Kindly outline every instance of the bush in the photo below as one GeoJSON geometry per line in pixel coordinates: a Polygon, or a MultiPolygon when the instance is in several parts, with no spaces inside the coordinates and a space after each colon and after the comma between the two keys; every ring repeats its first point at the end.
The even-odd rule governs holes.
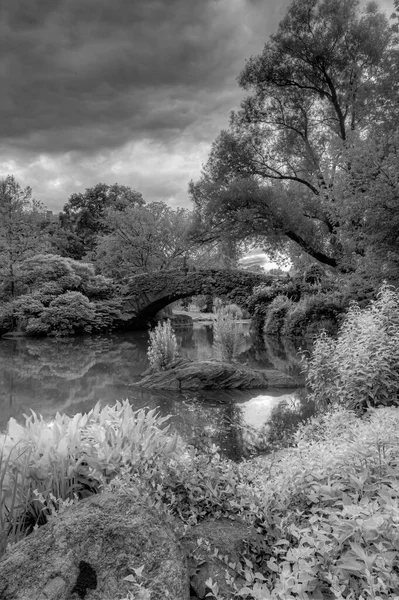
{"type": "Polygon", "coordinates": [[[238,357],[242,338],[242,326],[236,321],[242,317],[242,311],[237,305],[229,305],[225,306],[219,305],[214,311],[215,318],[213,324],[214,341],[213,345],[216,353],[220,359],[230,362],[234,360],[238,357]]]}
{"type": "Polygon", "coordinates": [[[336,341],[324,333],[315,341],[311,357],[303,361],[311,396],[320,410],[332,405],[342,405],[350,409],[362,411],[372,406],[399,404],[399,292],[384,284],[378,293],[377,298],[367,308],[361,309],[356,303],[351,306],[341,326],[336,341]]]}
{"type": "Polygon", "coordinates": [[[293,306],[295,304],[284,295],[279,295],[271,302],[267,308],[263,330],[266,335],[280,335],[287,313],[293,306]]]}
{"type": "Polygon", "coordinates": [[[86,296],[79,292],[71,291],[61,295],[54,299],[41,315],[41,320],[50,327],[49,332],[54,335],[67,335],[85,332],[91,332],[93,322],[95,318],[95,307],[86,296]]]}
{"type": "Polygon", "coordinates": [[[385,600],[396,598],[399,587],[399,559],[397,549],[399,530],[399,410],[392,408],[371,410],[367,420],[355,418],[353,414],[342,409],[334,413],[313,418],[297,435],[297,447],[287,451],[278,463],[270,460],[268,466],[263,460],[251,465],[252,484],[260,501],[256,523],[260,538],[249,546],[247,557],[253,566],[252,573],[258,570],[268,584],[258,583],[259,596],[243,596],[277,600],[304,598],[320,598],[354,600],[370,598],[385,600]]]}
{"type": "Polygon", "coordinates": [[[344,309],[340,298],[336,295],[326,294],[321,293],[303,297],[299,302],[293,303],[287,312],[283,326],[280,331],[282,336],[293,337],[299,337],[312,336],[320,334],[322,330],[326,330],[329,334],[333,335],[337,332],[340,316],[344,309]]]}
{"type": "Polygon", "coordinates": [[[170,320],[166,321],[166,322],[158,324],[153,331],[149,332],[150,339],[148,351],[147,353],[151,367],[157,371],[166,370],[170,365],[178,356],[178,347],[176,338],[171,325],[170,320]]]}
{"type": "Polygon", "coordinates": [[[98,403],[87,415],[77,414],[73,417],[57,414],[50,424],[34,413],[25,419],[25,426],[18,424],[14,419],[10,419],[6,434],[0,435],[0,551],[5,538],[10,544],[31,532],[36,525],[44,524],[51,513],[67,502],[101,491],[104,485],[126,468],[134,469],[139,467],[145,470],[152,461],[162,464],[175,454],[177,438],[169,436],[169,425],[164,425],[168,418],[158,416],[154,410],[134,410],[126,399],[113,405],[101,408],[98,403]]]}

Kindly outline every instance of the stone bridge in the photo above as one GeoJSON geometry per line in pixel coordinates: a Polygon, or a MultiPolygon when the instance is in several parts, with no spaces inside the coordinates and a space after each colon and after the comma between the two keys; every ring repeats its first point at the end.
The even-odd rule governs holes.
{"type": "Polygon", "coordinates": [[[157,313],[171,303],[187,297],[199,295],[210,295],[221,298],[245,308],[247,307],[247,299],[251,295],[253,287],[262,284],[270,284],[274,278],[270,275],[253,273],[237,269],[205,269],[191,270],[175,269],[137,275],[130,278],[123,288],[124,305],[123,309],[125,314],[131,316],[125,324],[132,328],[146,327],[147,323],[152,321],[157,313]]]}

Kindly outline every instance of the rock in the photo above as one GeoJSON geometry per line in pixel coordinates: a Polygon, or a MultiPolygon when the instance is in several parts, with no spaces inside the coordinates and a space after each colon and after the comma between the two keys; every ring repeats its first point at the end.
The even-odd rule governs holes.
{"type": "Polygon", "coordinates": [[[189,581],[187,563],[184,551],[177,540],[171,527],[164,523],[159,516],[130,497],[106,493],[90,497],[69,508],[25,539],[10,547],[0,560],[0,599],[5,600],[76,600],[83,597],[87,600],[115,599],[127,596],[129,589],[135,598],[138,588],[132,583],[123,579],[127,576],[134,575],[134,569],[144,566],[141,580],[144,587],[150,591],[151,600],[189,600],[189,581]]]}
{"type": "Polygon", "coordinates": [[[207,389],[265,389],[270,387],[287,388],[295,388],[301,385],[298,381],[286,374],[273,370],[255,370],[238,363],[233,364],[213,361],[203,361],[193,362],[181,359],[171,364],[170,368],[164,371],[157,372],[150,369],[143,373],[142,378],[136,385],[149,389],[167,389],[184,390],[207,389]]]}
{"type": "Polygon", "coordinates": [[[191,593],[200,599],[204,599],[209,591],[205,582],[209,577],[218,584],[222,598],[231,598],[231,590],[227,584],[225,576],[226,570],[236,579],[236,583],[239,587],[245,582],[234,569],[228,567],[224,561],[213,554],[214,549],[217,549],[221,556],[228,556],[228,562],[239,564],[240,556],[244,549],[244,540],[252,537],[253,533],[250,527],[242,520],[238,518],[234,521],[226,518],[213,521],[207,520],[191,528],[182,541],[189,558],[190,579],[191,593]],[[210,544],[198,544],[199,538],[210,544]]]}

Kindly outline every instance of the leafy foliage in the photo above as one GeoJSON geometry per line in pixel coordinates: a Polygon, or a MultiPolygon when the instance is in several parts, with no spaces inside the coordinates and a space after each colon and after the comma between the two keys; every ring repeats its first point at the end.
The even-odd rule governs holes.
{"type": "Polygon", "coordinates": [[[150,339],[148,351],[148,356],[151,367],[156,371],[166,370],[178,356],[178,347],[176,337],[173,331],[170,320],[165,321],[167,322],[160,323],[149,333],[150,339]]]}
{"type": "Polygon", "coordinates": [[[44,249],[46,242],[40,231],[40,225],[43,220],[43,208],[37,201],[32,198],[32,192],[31,188],[22,189],[13,176],[8,176],[0,181],[0,275],[1,279],[0,294],[0,300],[12,299],[20,293],[19,270],[22,264],[27,258],[44,249]]]}
{"type": "Polygon", "coordinates": [[[258,520],[259,541],[248,548],[252,564],[259,569],[268,582],[260,586],[263,594],[242,596],[273,599],[318,598],[356,600],[360,598],[391,598],[397,591],[399,583],[399,566],[396,547],[398,531],[396,522],[399,508],[398,435],[399,414],[396,409],[386,408],[371,412],[366,420],[361,420],[344,410],[325,416],[313,418],[297,435],[297,447],[286,453],[278,463],[269,462],[269,477],[265,477],[265,464],[260,462],[253,483],[261,500],[263,517],[258,520]]]}
{"type": "Polygon", "coordinates": [[[14,321],[19,329],[31,335],[67,335],[86,332],[110,330],[125,319],[121,310],[121,300],[113,297],[115,293],[115,287],[111,280],[101,275],[96,275],[92,264],[80,262],[73,259],[50,254],[39,254],[25,260],[20,267],[20,287],[25,293],[0,307],[0,316],[5,331],[11,329],[14,321]]]}
{"type": "Polygon", "coordinates": [[[346,315],[341,326],[336,340],[323,333],[315,342],[311,357],[305,360],[305,368],[307,375],[307,383],[311,391],[311,395],[320,409],[333,405],[343,405],[351,409],[362,410],[380,405],[399,404],[399,374],[397,366],[399,362],[399,296],[398,291],[384,284],[379,291],[376,299],[367,307],[362,309],[356,304],[352,305],[346,315]]]}
{"type": "Polygon", "coordinates": [[[343,300],[336,294],[326,294],[320,293],[318,294],[304,296],[299,302],[291,304],[286,313],[283,325],[280,331],[281,335],[297,337],[312,336],[319,334],[322,330],[326,331],[331,335],[335,335],[338,329],[340,316],[344,310],[343,300]]]}
{"type": "Polygon", "coordinates": [[[280,335],[283,327],[285,318],[293,303],[286,295],[278,295],[270,303],[267,308],[263,330],[266,335],[280,335]]]}
{"type": "MultiPolygon", "coordinates": [[[[396,212],[395,205],[385,207],[383,190],[396,183],[395,174],[396,154],[387,159],[386,143],[382,142],[380,155],[377,160],[373,149],[375,133],[397,129],[399,72],[394,32],[385,16],[373,2],[361,9],[358,0],[293,0],[276,33],[271,36],[261,54],[250,58],[239,77],[240,86],[248,93],[238,112],[232,114],[229,128],[221,133],[215,141],[200,179],[190,184],[190,191],[195,207],[197,230],[204,240],[224,238],[239,241],[252,241],[271,252],[290,253],[293,246],[299,248],[318,262],[345,271],[355,269],[368,243],[362,234],[362,220],[347,218],[344,213],[356,213],[362,204],[362,199],[370,199],[370,215],[377,189],[381,199],[377,217],[389,230],[389,215],[396,212]],[[344,172],[357,190],[354,195],[347,185],[343,195],[340,178],[344,172]],[[352,173],[352,162],[359,164],[370,147],[363,171],[356,168],[352,173]],[[350,156],[358,155],[359,162],[350,156]]],[[[378,236],[378,229],[368,217],[372,235],[378,236]]],[[[396,194],[392,188],[388,197],[396,194]]]]}
{"type": "Polygon", "coordinates": [[[85,192],[72,194],[60,215],[61,229],[67,234],[61,240],[64,252],[76,259],[82,259],[85,254],[95,249],[98,235],[110,230],[106,221],[105,216],[107,209],[111,208],[116,211],[124,212],[130,206],[142,206],[144,202],[142,194],[126,186],[116,184],[110,185],[99,183],[91,188],[87,188],[85,192]]]}
{"type": "Polygon", "coordinates": [[[145,206],[137,205],[128,207],[124,210],[109,209],[105,216],[108,232],[98,237],[96,250],[92,255],[92,260],[104,275],[110,276],[118,280],[140,273],[152,272],[185,265],[192,243],[187,240],[187,233],[191,218],[189,212],[183,208],[172,209],[163,202],[154,202],[145,206]]]}
{"type": "MultiPolygon", "coordinates": [[[[294,435],[295,446],[279,454],[238,464],[221,458],[214,447],[206,454],[176,448],[176,440],[153,411],[133,411],[127,401],[102,409],[98,405],[87,415],[70,418],[57,415],[51,426],[35,415],[27,418],[25,428],[10,420],[7,435],[2,437],[0,484],[3,524],[9,534],[8,542],[15,541],[25,534],[27,525],[39,524],[38,514],[45,517],[80,497],[107,489],[145,501],[182,533],[186,528],[211,518],[244,519],[253,531],[244,542],[242,561],[236,564],[205,540],[199,540],[227,570],[226,583],[231,592],[226,598],[213,580],[207,580],[208,595],[220,600],[236,597],[251,600],[319,600],[356,600],[367,597],[384,600],[392,599],[399,586],[399,562],[397,550],[399,506],[399,412],[395,407],[371,409],[363,420],[343,408],[311,418],[294,435]],[[60,494],[68,499],[62,503],[60,494]]],[[[133,592],[147,598],[142,573],[144,565],[128,578],[135,587],[133,592]]]]}
{"type": "Polygon", "coordinates": [[[169,425],[165,425],[168,418],[162,418],[153,410],[147,411],[143,409],[134,411],[127,400],[111,406],[100,407],[99,403],[87,414],[77,414],[73,417],[57,414],[51,422],[46,422],[34,413],[25,418],[24,427],[11,418],[6,433],[0,436],[0,539],[14,542],[31,531],[37,525],[43,524],[51,513],[62,505],[62,501],[72,501],[100,491],[107,482],[127,466],[132,467],[139,465],[141,469],[152,460],[161,462],[174,454],[176,447],[176,438],[169,435],[169,425]]]}

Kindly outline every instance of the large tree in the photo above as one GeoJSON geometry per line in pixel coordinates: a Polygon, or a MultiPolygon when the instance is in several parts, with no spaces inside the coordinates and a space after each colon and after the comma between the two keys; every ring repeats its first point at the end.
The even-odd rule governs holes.
{"type": "Polygon", "coordinates": [[[124,212],[128,207],[141,206],[145,203],[141,193],[130,188],[116,183],[112,185],[100,183],[80,193],[72,194],[60,214],[61,228],[68,233],[68,238],[57,233],[64,253],[68,254],[68,248],[72,257],[78,259],[83,257],[86,253],[94,250],[98,235],[110,230],[105,217],[107,210],[111,208],[115,211],[124,212]]]}
{"type": "Polygon", "coordinates": [[[19,271],[24,261],[29,257],[46,248],[47,242],[42,233],[41,225],[45,219],[45,211],[43,206],[32,197],[32,190],[28,187],[24,189],[20,186],[13,176],[9,175],[0,181],[0,294],[2,299],[13,298],[18,294],[19,271]]]}
{"type": "Polygon", "coordinates": [[[93,261],[103,274],[120,279],[139,273],[155,271],[184,265],[191,244],[187,239],[187,233],[191,220],[191,214],[183,208],[173,209],[162,202],[154,202],[143,206],[130,206],[122,212],[114,209],[109,209],[106,214],[106,221],[109,231],[98,238],[98,243],[95,251],[92,255],[93,261]]]}
{"type": "Polygon", "coordinates": [[[206,240],[225,235],[235,239],[253,239],[267,249],[288,250],[290,244],[295,243],[316,260],[333,267],[347,265],[340,229],[341,223],[338,197],[335,184],[342,171],[352,168],[347,158],[347,149],[368,136],[375,124],[389,122],[397,97],[399,76],[394,57],[394,33],[386,16],[379,11],[376,3],[370,3],[360,12],[358,0],[294,0],[275,34],[265,46],[262,54],[249,59],[239,78],[240,86],[249,93],[237,113],[232,113],[229,129],[221,133],[214,143],[200,181],[190,183],[190,192],[196,208],[198,238],[206,240]]]}

